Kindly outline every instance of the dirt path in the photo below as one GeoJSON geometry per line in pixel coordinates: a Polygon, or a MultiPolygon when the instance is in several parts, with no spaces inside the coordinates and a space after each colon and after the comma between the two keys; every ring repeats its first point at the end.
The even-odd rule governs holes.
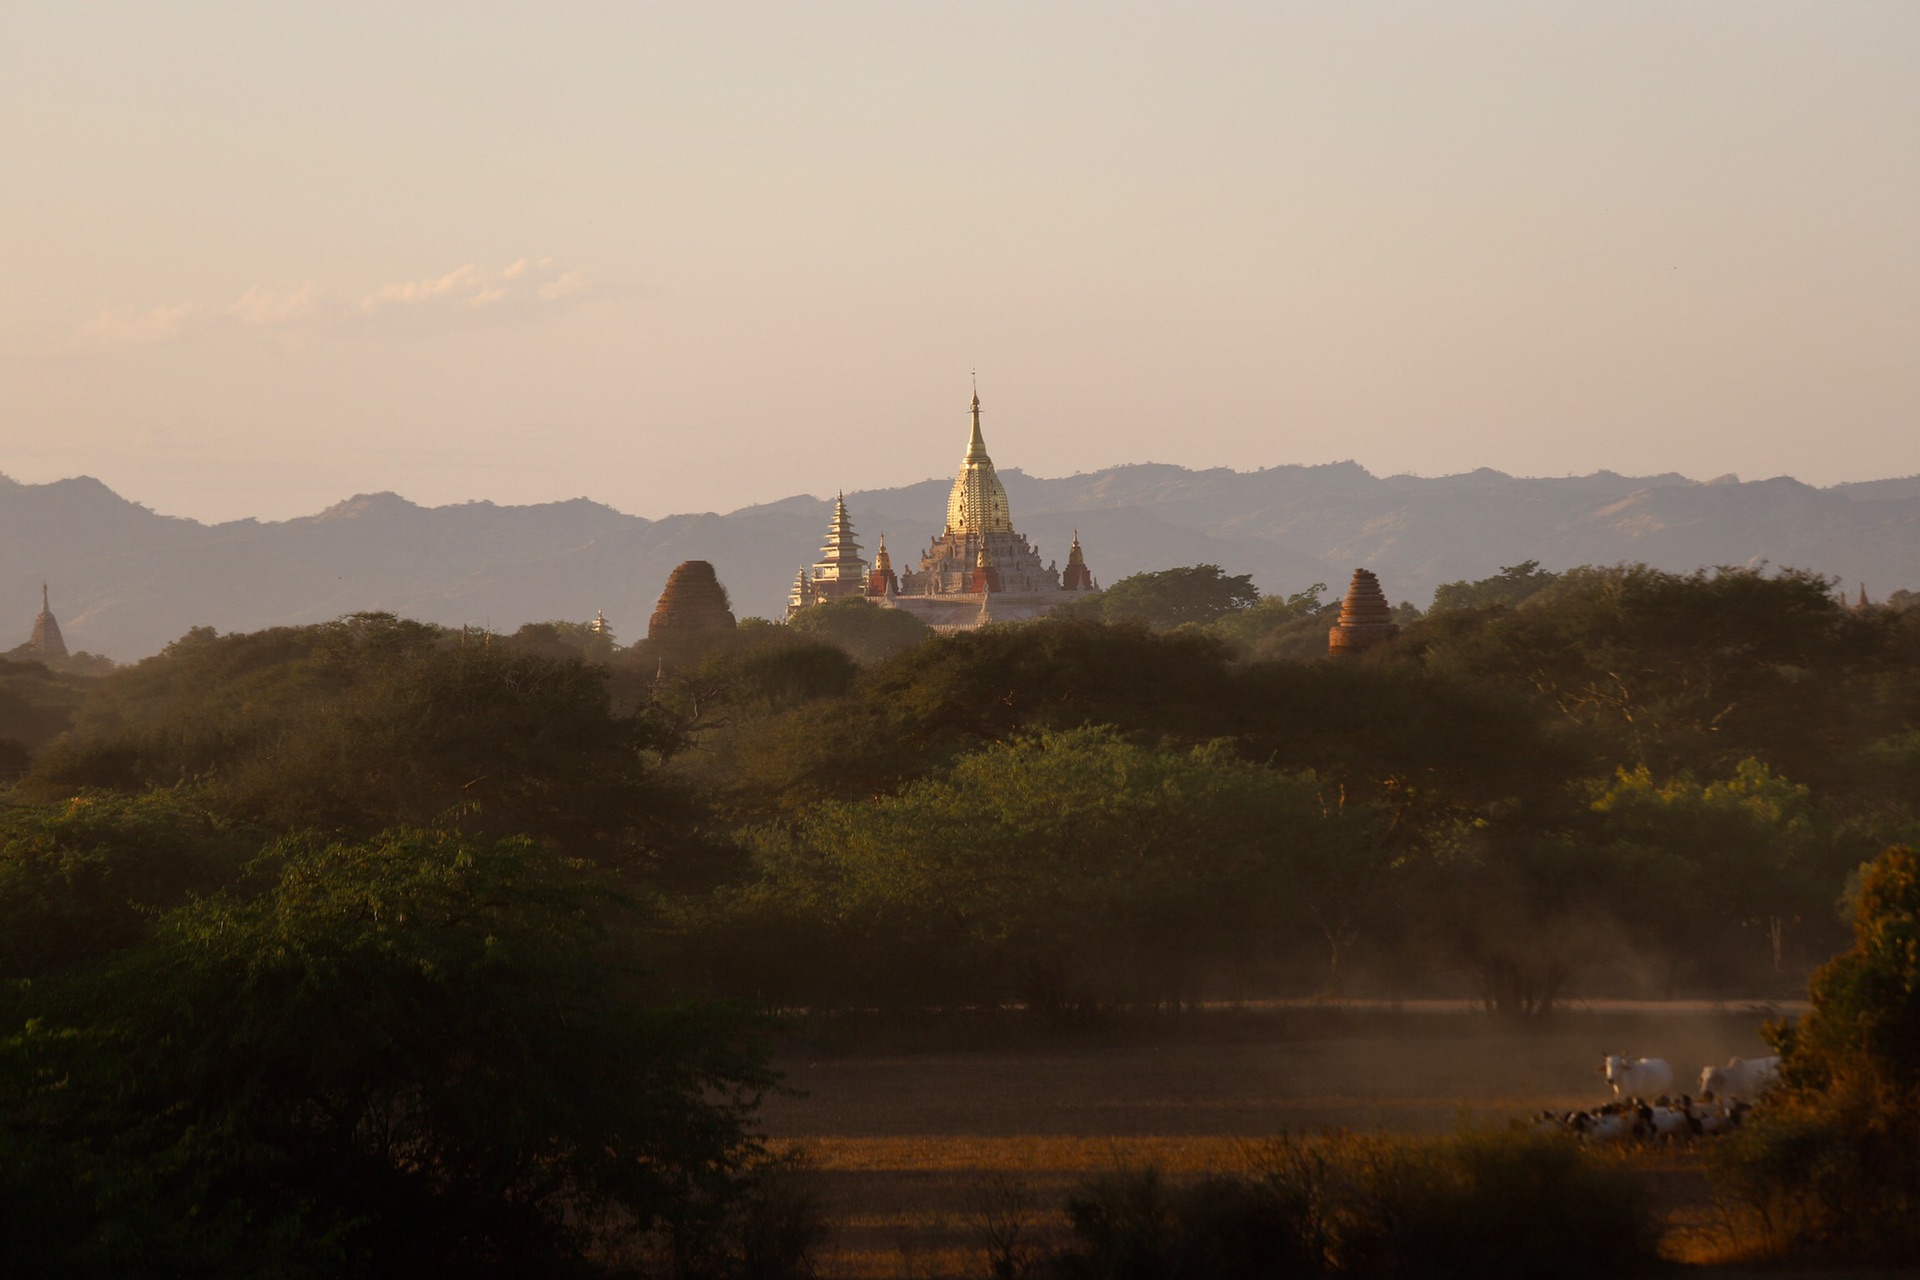
{"type": "MultiPolygon", "coordinates": [[[[838,1276],[984,1275],[984,1217],[994,1198],[1017,1188],[1029,1198],[1032,1241],[1044,1245],[1065,1228],[1060,1209],[1073,1186],[1099,1171],[1152,1164],[1170,1173],[1239,1167],[1258,1142],[1275,1134],[1341,1128],[1427,1133],[1452,1129],[1465,1118],[1489,1122],[1531,1110],[1594,1105],[1608,1096],[1594,1068],[1608,1050],[1668,1057],[1682,1076],[1732,1055],[1761,1053],[1756,1016],[1706,1008],[1682,1016],[1613,1011],[1567,1014],[1546,1030],[1513,1031],[1474,1015],[1428,1011],[1337,1020],[1245,1022],[1146,1043],[1091,1039],[969,1051],[879,1052],[796,1045],[777,1063],[800,1096],[772,1100],[764,1115],[772,1137],[808,1148],[839,1231],[828,1273],[838,1276]]],[[[1692,1184],[1681,1170],[1666,1175],[1677,1198],[1692,1184]]]]}

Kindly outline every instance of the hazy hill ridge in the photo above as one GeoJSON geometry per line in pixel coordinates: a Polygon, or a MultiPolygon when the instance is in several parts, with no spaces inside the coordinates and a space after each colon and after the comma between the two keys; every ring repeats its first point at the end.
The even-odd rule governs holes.
{"type": "MultiPolygon", "coordinates": [[[[152,653],[196,624],[241,631],[376,608],[451,625],[466,622],[508,631],[527,621],[607,615],[621,640],[638,639],[669,570],[689,557],[712,560],[741,614],[778,615],[797,568],[814,560],[831,504],[806,495],[732,511],[643,519],[586,499],[521,507],[474,502],[425,509],[391,493],[356,496],[315,515],[279,522],[245,520],[212,525],[157,514],[87,477],[31,486],[0,477],[0,649],[27,638],[44,576],[69,645],[125,660],[152,653]]],[[[1670,569],[1770,561],[1866,582],[1873,597],[1920,584],[1920,476],[1817,488],[1789,479],[1696,482],[1676,475],[1519,478],[1486,469],[1449,477],[1375,476],[1353,463],[1244,472],[1145,463],[1050,480],[1002,470],[1017,524],[1049,559],[1062,560],[1075,527],[1101,582],[1142,570],[1208,561],[1254,575],[1264,591],[1289,593],[1321,580],[1339,588],[1356,565],[1376,569],[1391,599],[1426,605],[1436,584],[1533,558],[1550,568],[1638,559],[1670,569]]],[[[943,518],[948,480],[933,479],[900,488],[848,493],[849,511],[869,554],[883,531],[898,563],[914,561],[943,518]]]]}

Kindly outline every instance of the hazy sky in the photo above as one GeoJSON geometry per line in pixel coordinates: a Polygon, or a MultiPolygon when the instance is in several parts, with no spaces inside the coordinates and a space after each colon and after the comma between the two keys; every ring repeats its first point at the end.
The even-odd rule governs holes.
{"type": "Polygon", "coordinates": [[[87,473],[164,512],[207,518],[307,514],[356,491],[393,489],[422,502],[592,497],[649,516],[949,474],[964,450],[968,370],[977,366],[995,461],[1046,476],[1146,460],[1243,468],[1353,458],[1375,471],[1788,473],[1818,483],[1920,472],[1920,3],[1262,4],[349,4],[0,4],[0,472],[28,481],[87,473]]]}

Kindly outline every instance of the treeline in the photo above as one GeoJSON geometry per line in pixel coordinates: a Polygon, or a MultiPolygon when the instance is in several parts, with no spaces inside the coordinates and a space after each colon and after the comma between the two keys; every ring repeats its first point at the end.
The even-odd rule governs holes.
{"type": "Polygon", "coordinates": [[[1574,988],[1645,994],[1790,992],[1843,938],[1839,899],[1852,868],[1915,831],[1920,785],[1920,613],[1843,607],[1818,577],[1737,569],[1678,576],[1635,567],[1545,575],[1525,565],[1460,593],[1519,596],[1411,618],[1397,642],[1356,663],[1262,657],[1309,634],[1322,656],[1332,608],[1314,591],[1263,601],[1247,583],[1205,566],[1118,584],[1085,617],[951,636],[858,669],[774,630],[684,663],[654,703],[695,743],[671,768],[705,790],[751,860],[753,873],[679,909],[683,964],[713,986],[782,1004],[884,1006],[1019,1001],[1070,1020],[1117,1006],[1176,1006],[1200,998],[1339,990],[1412,995],[1469,988],[1503,1013],[1541,1014],[1574,988]]]}
{"type": "Polygon", "coordinates": [[[1527,563],[1479,583],[1448,584],[1394,643],[1358,662],[1269,657],[1309,634],[1322,655],[1334,605],[1319,588],[1276,599],[1209,565],[1135,577],[1063,618],[936,638],[902,615],[853,600],[813,610],[794,628],[750,621],[732,635],[669,649],[554,623],[491,639],[378,616],[236,636],[192,632],[161,655],[97,682],[66,735],[43,746],[18,791],[38,803],[91,791],[133,795],[164,787],[261,829],[373,835],[397,824],[530,839],[633,880],[657,917],[654,965],[692,987],[780,1006],[918,1007],[1019,1002],[1063,1020],[1226,997],[1341,991],[1412,995],[1469,989],[1502,1013],[1536,1015],[1573,991],[1787,993],[1843,941],[1840,897],[1852,869],[1920,824],[1920,611],[1847,607],[1814,575],[1735,569],[1676,575],[1634,566],[1547,574],[1527,563]]]}
{"type": "Polygon", "coordinates": [[[1502,1016],[1543,1016],[1575,992],[1787,994],[1845,941],[1839,905],[1859,865],[1920,829],[1920,610],[1844,607],[1817,576],[1736,569],[1677,575],[1631,566],[1547,575],[1528,565],[1460,589],[1365,659],[1327,661],[1325,588],[1263,599],[1249,581],[1203,565],[1119,583],[1069,616],[945,637],[858,601],[669,648],[557,623],[488,638],[377,615],[236,636],[196,630],[153,658],[80,685],[37,669],[0,670],[0,686],[69,727],[24,743],[0,828],[0,1078],[9,1255],[46,1274],[376,1274],[447,1256],[475,1275],[658,1265],[686,1275],[736,1273],[771,1238],[770,1158],[753,1137],[752,1103],[766,1086],[764,1011],[1016,1007],[1059,1025],[1222,998],[1315,993],[1473,993],[1502,1016]]]}

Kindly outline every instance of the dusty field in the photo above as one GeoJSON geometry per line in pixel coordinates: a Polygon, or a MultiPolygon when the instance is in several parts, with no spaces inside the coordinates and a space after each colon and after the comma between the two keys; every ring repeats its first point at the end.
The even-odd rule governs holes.
{"type": "MultiPolygon", "coordinates": [[[[1058,1238],[1067,1191],[1094,1172],[1152,1164],[1169,1173],[1236,1168],[1270,1135],[1337,1128],[1429,1132],[1539,1109],[1592,1105],[1609,1096],[1595,1068],[1606,1051],[1666,1057],[1683,1076],[1733,1055],[1765,1053],[1753,1010],[1699,1006],[1574,1009],[1543,1030],[1516,1031],[1455,1007],[1412,1011],[1280,1009],[1202,1015],[1171,1027],[1062,1038],[1004,1032],[962,1033],[990,1047],[955,1048],[924,1032],[897,1037],[917,1047],[888,1046],[884,1035],[818,1037],[791,1045],[779,1064],[800,1096],[773,1100],[765,1113],[770,1134],[807,1150],[837,1229],[828,1273],[847,1276],[983,1276],[989,1220],[1015,1210],[1034,1245],[1058,1238]]],[[[1684,1161],[1649,1170],[1676,1208],[1697,1214],[1699,1177],[1684,1161]]]]}

